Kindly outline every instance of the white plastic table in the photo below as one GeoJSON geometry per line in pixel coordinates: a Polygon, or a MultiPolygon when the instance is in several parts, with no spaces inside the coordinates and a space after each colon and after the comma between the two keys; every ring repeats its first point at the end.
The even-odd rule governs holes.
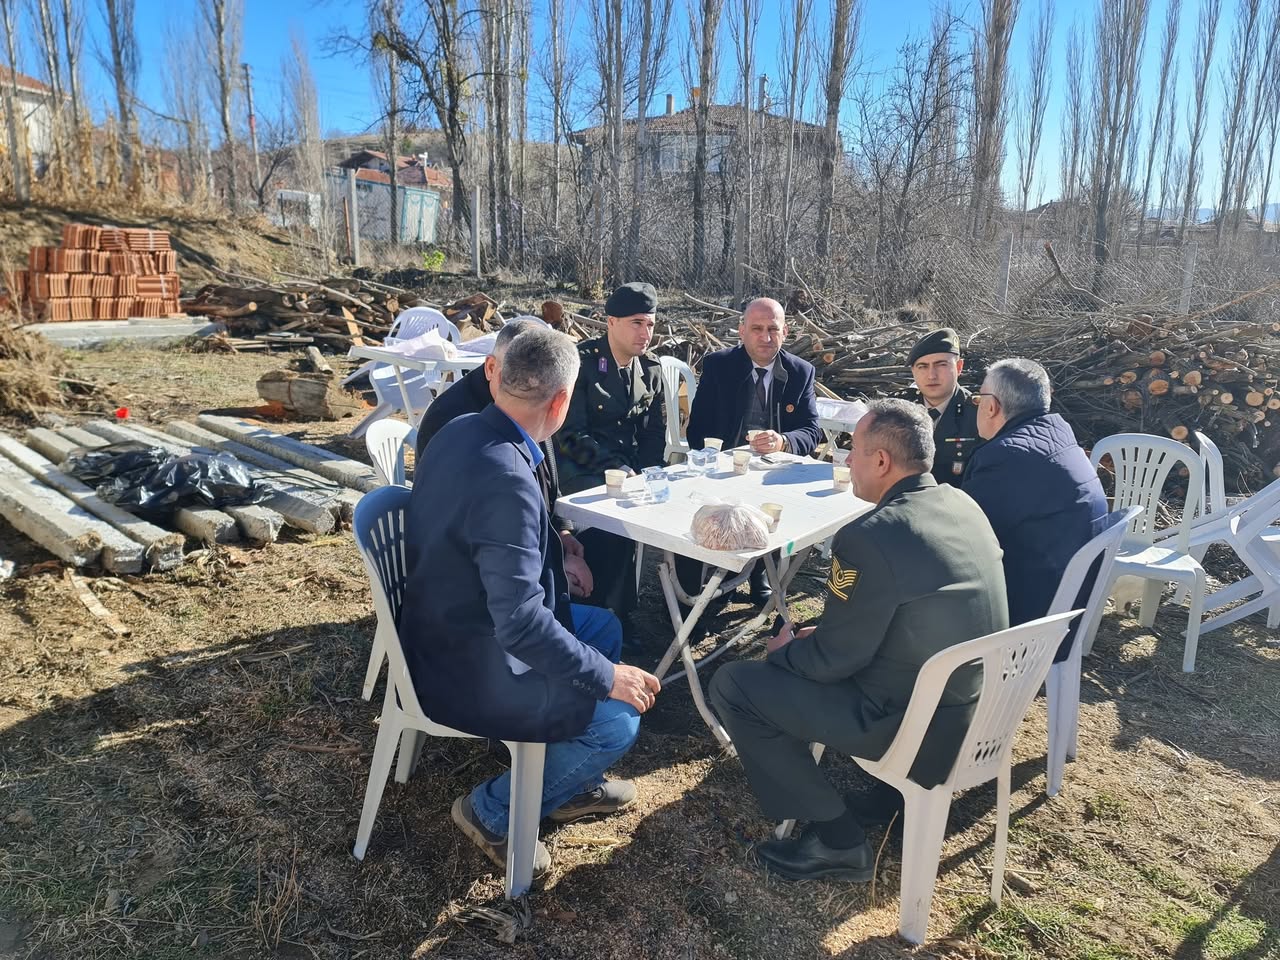
{"type": "Polygon", "coordinates": [[[732,751],[731,740],[705,703],[696,671],[765,623],[774,610],[790,623],[785,592],[812,548],[873,507],[850,493],[832,490],[832,465],[807,458],[789,458],[785,465],[759,470],[757,460],[746,475],[735,475],[728,451],[721,454],[714,471],[706,476],[693,476],[685,465],[666,469],[671,479],[671,498],[662,505],[645,501],[643,476],[628,477],[624,485],[624,499],[615,499],[601,486],[557,499],[556,514],[580,527],[602,529],[664,552],[658,571],[675,637],[654,672],[662,680],[677,657],[683,659],[696,708],[719,742],[732,751]],[[770,501],[783,507],[780,523],[764,548],[732,552],[711,550],[694,543],[689,534],[693,516],[703,504],[694,495],[757,506],[770,501]],[[762,558],[774,593],[758,615],[709,655],[696,662],[689,647],[689,635],[713,598],[733,589],[747,577],[754,562],[762,558]],[[675,573],[676,554],[706,563],[714,571],[697,597],[686,595],[675,573]],[[679,602],[692,606],[687,618],[681,616],[679,602]]]}
{"type": "Polygon", "coordinates": [[[427,372],[464,374],[482,365],[486,355],[462,353],[454,360],[412,358],[384,348],[361,346],[352,346],[348,355],[352,359],[368,360],[389,365],[393,369],[404,407],[405,414],[412,427],[416,429],[423,413],[415,416],[403,375],[404,370],[427,372]]]}

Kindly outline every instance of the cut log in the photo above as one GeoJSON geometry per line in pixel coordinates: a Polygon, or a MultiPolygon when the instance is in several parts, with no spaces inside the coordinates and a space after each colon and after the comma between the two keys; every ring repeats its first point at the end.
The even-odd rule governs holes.
{"type": "Polygon", "coordinates": [[[1245,402],[1248,406],[1255,407],[1262,406],[1266,400],[1265,394],[1257,391],[1249,391],[1245,397],[1245,402]]]}
{"type": "Polygon", "coordinates": [[[274,370],[263,374],[256,383],[257,394],[263,399],[280,405],[290,417],[300,420],[321,420],[334,421],[366,411],[368,406],[359,395],[344,390],[330,373],[301,373],[290,370],[274,370]]]}
{"type": "Polygon", "coordinates": [[[1215,399],[1217,403],[1219,403],[1225,406],[1230,406],[1234,400],[1234,395],[1230,392],[1225,391],[1218,394],[1215,399]]]}
{"type": "Polygon", "coordinates": [[[54,463],[8,436],[0,434],[0,452],[33,476],[72,500],[83,509],[105,521],[125,536],[142,546],[146,564],[150,569],[163,570],[171,569],[182,564],[184,540],[183,535],[162,529],[98,497],[95,491],[80,481],[58,470],[54,463]]]}
{"type": "Polygon", "coordinates": [[[1126,385],[1134,383],[1139,378],[1135,371],[1130,370],[1122,373],[1118,379],[1119,383],[1126,385]]]}
{"type": "Polygon", "coordinates": [[[315,372],[322,373],[333,374],[333,367],[326,361],[320,353],[318,348],[311,346],[306,349],[305,354],[307,361],[315,372]]]}
{"type": "Polygon", "coordinates": [[[1167,362],[1168,356],[1164,350],[1155,350],[1150,353],[1149,360],[1150,365],[1154,367],[1159,367],[1164,366],[1167,362]]]}
{"type": "Polygon", "coordinates": [[[1190,386],[1201,386],[1203,381],[1203,375],[1201,371],[1193,369],[1183,374],[1183,382],[1190,386]]]}
{"type": "Polygon", "coordinates": [[[1183,442],[1187,440],[1189,435],[1189,428],[1183,425],[1174,425],[1169,431],[1171,437],[1179,442],[1183,442]]]}
{"type": "Polygon", "coordinates": [[[1170,388],[1170,384],[1167,380],[1159,379],[1154,379],[1147,384],[1148,395],[1155,396],[1161,396],[1168,393],[1170,388]]]}

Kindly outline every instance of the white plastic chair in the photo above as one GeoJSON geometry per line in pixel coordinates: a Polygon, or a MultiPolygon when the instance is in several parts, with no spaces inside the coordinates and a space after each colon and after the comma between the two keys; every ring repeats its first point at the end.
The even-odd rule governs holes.
{"type": "Polygon", "coordinates": [[[664,356],[660,359],[666,421],[666,446],[664,452],[664,460],[668,463],[674,462],[672,457],[678,454],[686,457],[689,451],[689,446],[682,433],[681,427],[679,391],[683,381],[687,394],[687,400],[691,410],[696,392],[697,380],[692,368],[686,362],[674,357],[664,356]]]}
{"type": "MultiPolygon", "coordinates": [[[[1141,600],[1140,621],[1145,627],[1153,625],[1165,583],[1172,582],[1188,587],[1190,599],[1183,663],[1184,673],[1194,670],[1207,578],[1199,561],[1189,551],[1193,520],[1199,513],[1204,487],[1204,462],[1186,446],[1170,438],[1141,434],[1117,434],[1100,440],[1092,449],[1091,462],[1096,467],[1104,456],[1111,455],[1115,470],[1114,510],[1140,505],[1144,512],[1133,521],[1117,555],[1105,590],[1109,596],[1114,581],[1121,576],[1134,576],[1146,581],[1141,600]],[[1187,494],[1182,521],[1160,532],[1162,539],[1156,543],[1156,523],[1161,492],[1169,472],[1180,462],[1187,469],[1187,494]]],[[[1101,606],[1094,610],[1085,636],[1089,642],[1082,652],[1089,655],[1102,613],[1101,606]]]]}
{"type": "MultiPolygon", "coordinates": [[[[344,386],[366,372],[378,403],[351,431],[350,436],[356,439],[366,432],[372,424],[403,408],[404,398],[400,391],[395,369],[389,364],[369,360],[341,382],[344,386]]],[[[461,334],[457,327],[438,310],[428,307],[413,307],[404,311],[396,318],[383,342],[387,346],[435,331],[456,345],[462,342],[461,334]]],[[[424,410],[432,400],[441,383],[440,374],[433,372],[405,371],[402,375],[411,410],[402,410],[412,420],[413,410],[424,410]]]]}
{"type": "MultiPolygon", "coordinates": [[[[951,801],[954,793],[997,779],[996,827],[990,896],[998,905],[1002,896],[1011,788],[1011,751],[1017,729],[1045,679],[1055,653],[1071,622],[1080,609],[1047,617],[945,649],[931,657],[920,669],[905,716],[892,743],[878,761],[853,758],[868,773],[899,791],[905,799],[899,934],[916,945],[924,942],[951,801]],[[948,780],[928,790],[908,778],[947,681],[956,670],[976,661],[982,662],[982,687],[970,726],[948,780]]],[[[788,820],[777,827],[776,836],[787,837],[795,822],[788,820]]],[[[820,760],[824,745],[813,744],[815,760],[820,760]]]]}
{"type": "Polygon", "coordinates": [[[405,442],[412,429],[410,425],[402,420],[385,419],[371,425],[365,435],[366,447],[381,484],[406,485],[405,458],[405,442]]]}
{"type": "Polygon", "coordinates": [[[1239,502],[1222,513],[1214,515],[1214,522],[1195,528],[1192,533],[1192,550],[1201,545],[1204,550],[1210,543],[1221,543],[1229,547],[1249,569],[1250,575],[1208,594],[1205,603],[1209,611],[1223,611],[1207,618],[1200,629],[1203,634],[1268,608],[1268,627],[1273,629],[1280,624],[1280,530],[1271,526],[1280,519],[1280,480],[1275,480],[1262,490],[1239,502]]]}
{"type": "Polygon", "coordinates": [[[1076,759],[1078,747],[1078,724],[1081,676],[1081,651],[1086,642],[1091,646],[1094,638],[1083,634],[1092,619],[1091,612],[1106,605],[1108,593],[1106,586],[1125,532],[1142,511],[1141,507],[1131,506],[1108,515],[1106,528],[1077,551],[1066,568],[1049,609],[1049,615],[1065,612],[1075,606],[1078,595],[1093,564],[1099,562],[1097,574],[1068,657],[1064,661],[1051,664],[1045,683],[1047,715],[1047,796],[1054,797],[1060,791],[1066,759],[1076,759]]]}
{"type": "MultiPolygon", "coordinates": [[[[403,311],[395,318],[383,343],[391,344],[400,340],[411,339],[433,329],[439,329],[446,338],[455,343],[461,343],[462,339],[459,329],[439,311],[429,307],[412,307],[403,311]]],[[[377,365],[376,361],[367,361],[340,382],[344,386],[368,373],[377,365]]]]}
{"type": "MultiPolygon", "coordinates": [[[[428,718],[420,705],[401,649],[396,623],[404,595],[406,570],[405,517],[410,491],[400,486],[386,486],[366,494],[356,506],[352,529],[369,577],[377,620],[375,647],[380,643],[391,664],[365,798],[353,853],[357,859],[363,860],[398,743],[400,748],[396,774],[397,782],[406,783],[416,760],[420,735],[470,738],[474,735],[435,723],[428,718]]],[[[511,796],[505,886],[508,899],[518,897],[530,888],[538,838],[545,744],[504,741],[511,754],[511,796]]]]}

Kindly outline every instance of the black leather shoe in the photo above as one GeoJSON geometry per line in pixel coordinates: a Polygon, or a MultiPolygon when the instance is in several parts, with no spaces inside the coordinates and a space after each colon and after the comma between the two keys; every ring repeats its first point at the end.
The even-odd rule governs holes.
{"type": "Polygon", "coordinates": [[[829,848],[821,839],[816,829],[809,827],[800,837],[762,842],[755,847],[755,860],[771,872],[793,880],[836,879],[857,882],[870,882],[874,873],[874,855],[866,842],[849,849],[829,848]]]}
{"type": "Polygon", "coordinates": [[[749,581],[750,601],[757,606],[762,606],[771,599],[773,592],[761,563],[750,574],[749,581]]]}

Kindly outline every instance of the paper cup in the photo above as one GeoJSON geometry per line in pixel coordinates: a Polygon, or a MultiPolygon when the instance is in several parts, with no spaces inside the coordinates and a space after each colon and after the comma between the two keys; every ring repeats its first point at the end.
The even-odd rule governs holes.
{"type": "Polygon", "coordinates": [[[751,450],[735,450],[733,453],[733,465],[734,473],[741,475],[748,473],[752,454],[751,450]]]}
{"type": "Polygon", "coordinates": [[[721,452],[723,445],[723,440],[719,438],[709,438],[704,439],[704,448],[709,448],[714,449],[717,453],[721,452]]]}
{"type": "Polygon", "coordinates": [[[611,496],[618,498],[623,495],[623,485],[626,475],[625,471],[618,469],[605,470],[605,481],[607,493],[611,496]]]}
{"type": "Polygon", "coordinates": [[[770,528],[770,532],[776,531],[782,514],[783,507],[779,503],[763,503],[760,508],[771,518],[770,528]]]}
{"type": "Polygon", "coordinates": [[[848,490],[850,485],[850,469],[846,466],[835,466],[833,469],[833,490],[841,492],[848,490]]]}

